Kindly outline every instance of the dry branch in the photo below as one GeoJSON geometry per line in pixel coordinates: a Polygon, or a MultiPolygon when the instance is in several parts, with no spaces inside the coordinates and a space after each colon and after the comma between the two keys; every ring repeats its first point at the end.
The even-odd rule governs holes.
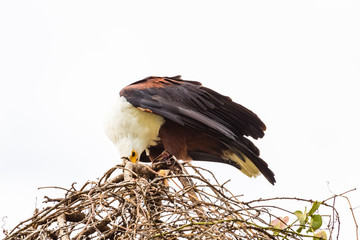
{"type": "MultiPolygon", "coordinates": [[[[250,202],[242,202],[229,191],[224,185],[219,183],[211,172],[201,168],[190,166],[184,167],[178,164],[159,163],[152,166],[125,163],[125,165],[118,165],[108,171],[96,182],[88,182],[77,191],[74,186],[66,190],[65,196],[54,198],[45,197],[45,208],[35,213],[32,217],[22,222],[6,234],[5,240],[42,239],[59,239],[63,240],[92,239],[308,239],[313,239],[312,235],[297,233],[292,225],[282,229],[275,228],[271,223],[274,219],[278,219],[282,216],[292,214],[292,211],[269,204],[274,200],[311,202],[311,200],[295,198],[279,198],[254,200],[250,202]],[[173,169],[168,176],[160,176],[155,172],[162,168],[173,169]],[[123,169],[124,173],[113,176],[116,169],[123,169]],[[168,185],[165,180],[175,183],[168,185]],[[184,184],[180,187],[179,182],[184,184]],[[275,215],[278,211],[280,215],[275,215]]],[[[334,211],[336,222],[338,219],[338,214],[334,206],[324,203],[324,206],[334,211]]],[[[329,218],[328,231],[334,229],[335,221],[329,218]]]]}

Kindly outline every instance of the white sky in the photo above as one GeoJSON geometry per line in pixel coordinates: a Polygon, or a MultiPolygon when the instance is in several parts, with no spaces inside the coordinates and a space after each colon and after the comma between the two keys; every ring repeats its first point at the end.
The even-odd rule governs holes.
{"type": "MultiPolygon", "coordinates": [[[[320,200],[360,186],[359,168],[360,76],[360,5],[358,1],[173,1],[5,1],[0,1],[0,179],[1,192],[0,217],[7,216],[5,228],[10,228],[20,221],[30,217],[35,206],[41,206],[42,195],[51,195],[48,190],[36,190],[41,186],[57,186],[68,187],[75,181],[81,185],[87,180],[94,180],[119,161],[116,150],[103,132],[102,123],[104,114],[121,88],[134,81],[151,75],[170,76],[181,74],[184,79],[197,80],[256,112],[268,126],[265,139],[255,142],[261,148],[261,155],[276,174],[277,182],[273,187],[263,178],[249,179],[230,165],[208,164],[221,180],[233,179],[229,185],[235,194],[244,194],[246,199],[275,196],[294,196],[320,200]]],[[[342,239],[355,239],[355,227],[346,201],[339,199],[337,203],[341,214],[342,239]]],[[[360,223],[360,194],[359,190],[348,194],[360,223]]],[[[62,192],[56,192],[51,196],[61,196],[62,192]]]]}

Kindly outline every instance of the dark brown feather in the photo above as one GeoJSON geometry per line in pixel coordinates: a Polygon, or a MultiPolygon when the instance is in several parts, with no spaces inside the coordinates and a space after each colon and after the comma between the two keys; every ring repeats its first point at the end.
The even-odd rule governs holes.
{"type": "Polygon", "coordinates": [[[256,114],[243,106],[234,102],[229,98],[201,85],[199,82],[182,80],[179,76],[170,78],[166,77],[150,77],[136,82],[128,86],[121,90],[120,95],[125,97],[132,105],[144,111],[148,111],[163,116],[167,121],[160,130],[160,136],[162,143],[166,150],[173,154],[180,159],[192,158],[195,156],[208,156],[212,155],[214,159],[221,161],[220,153],[222,149],[229,149],[240,156],[242,152],[254,163],[262,174],[273,184],[275,181],[274,174],[268,167],[265,161],[260,158],[258,148],[248,139],[244,136],[250,136],[256,139],[263,137],[266,127],[256,114]]]}

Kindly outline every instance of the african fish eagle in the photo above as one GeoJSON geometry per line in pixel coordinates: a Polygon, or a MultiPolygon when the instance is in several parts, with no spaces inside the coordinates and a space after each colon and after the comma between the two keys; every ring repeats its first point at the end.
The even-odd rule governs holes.
{"type": "Polygon", "coordinates": [[[246,136],[250,136],[255,139],[263,137],[266,127],[256,114],[241,105],[234,102],[229,98],[203,86],[200,82],[183,80],[179,75],[174,77],[149,77],[131,84],[121,90],[119,96],[104,122],[105,133],[115,145],[121,157],[133,162],[153,160],[165,150],[178,159],[185,160],[196,160],[220,162],[229,164],[236,167],[249,177],[255,177],[262,174],[271,184],[275,183],[274,173],[268,168],[267,163],[259,157],[259,150],[246,136]]]}

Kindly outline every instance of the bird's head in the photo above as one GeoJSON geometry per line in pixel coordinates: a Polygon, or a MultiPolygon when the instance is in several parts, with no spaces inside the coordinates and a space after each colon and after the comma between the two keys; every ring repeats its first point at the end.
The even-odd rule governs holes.
{"type": "Polygon", "coordinates": [[[120,97],[115,103],[113,107],[104,119],[104,129],[108,137],[115,145],[119,153],[120,158],[128,160],[134,163],[138,162],[142,154],[148,147],[157,145],[160,126],[166,121],[162,117],[148,112],[145,112],[131,105],[124,97],[120,97]]]}
{"type": "Polygon", "coordinates": [[[136,163],[139,161],[141,154],[145,151],[146,147],[146,145],[141,144],[141,142],[136,138],[129,138],[125,139],[119,139],[116,144],[116,147],[119,153],[120,158],[126,160],[133,162],[131,163],[136,163]]]}

